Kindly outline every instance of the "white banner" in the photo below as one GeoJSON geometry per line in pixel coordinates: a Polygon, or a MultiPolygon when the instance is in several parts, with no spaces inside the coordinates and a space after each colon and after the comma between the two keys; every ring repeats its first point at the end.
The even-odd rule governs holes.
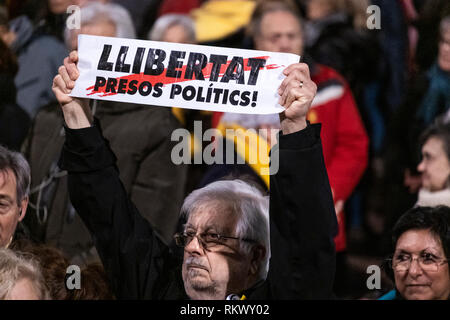
{"type": "Polygon", "coordinates": [[[292,54],[196,45],[81,35],[78,39],[79,70],[80,75],[70,96],[86,98],[152,105],[224,112],[230,112],[254,114],[270,114],[282,112],[284,108],[278,104],[279,96],[277,92],[279,86],[284,78],[283,71],[290,64],[299,62],[300,57],[292,54]]]}

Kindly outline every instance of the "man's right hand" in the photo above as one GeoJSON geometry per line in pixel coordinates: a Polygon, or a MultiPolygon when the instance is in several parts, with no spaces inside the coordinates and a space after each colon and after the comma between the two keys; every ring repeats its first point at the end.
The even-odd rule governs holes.
{"type": "Polygon", "coordinates": [[[53,81],[52,89],[57,99],[61,106],[66,124],[70,129],[77,129],[90,127],[93,121],[93,117],[89,107],[89,103],[87,99],[80,99],[69,96],[75,85],[75,81],[79,78],[79,72],[77,67],[78,57],[77,51],[72,51],[69,56],[64,59],[64,64],[58,70],[58,75],[56,75],[53,81]]]}

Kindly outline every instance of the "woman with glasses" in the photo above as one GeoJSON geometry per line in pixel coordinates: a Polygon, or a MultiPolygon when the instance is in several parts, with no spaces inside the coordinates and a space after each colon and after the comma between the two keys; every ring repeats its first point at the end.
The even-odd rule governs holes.
{"type": "Polygon", "coordinates": [[[450,208],[446,206],[436,207],[415,207],[406,212],[397,222],[393,231],[393,244],[395,249],[392,258],[386,260],[388,274],[394,281],[396,289],[381,298],[381,300],[403,299],[410,300],[448,300],[450,296],[450,278],[449,259],[450,237],[450,208]]]}

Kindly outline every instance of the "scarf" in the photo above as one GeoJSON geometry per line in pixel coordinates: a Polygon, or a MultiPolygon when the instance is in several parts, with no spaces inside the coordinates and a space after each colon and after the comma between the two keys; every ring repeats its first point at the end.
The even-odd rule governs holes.
{"type": "Polygon", "coordinates": [[[418,196],[418,200],[416,204],[416,206],[424,206],[435,207],[441,205],[445,205],[450,207],[450,189],[448,188],[440,191],[432,192],[429,191],[422,188],[419,192],[418,196]]]}

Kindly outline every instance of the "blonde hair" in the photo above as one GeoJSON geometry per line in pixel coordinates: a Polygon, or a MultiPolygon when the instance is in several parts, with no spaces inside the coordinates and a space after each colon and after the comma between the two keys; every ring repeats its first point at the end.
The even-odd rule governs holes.
{"type": "Polygon", "coordinates": [[[22,279],[27,279],[31,281],[36,293],[40,300],[48,300],[49,296],[47,288],[38,263],[31,257],[19,252],[14,252],[9,249],[0,249],[0,300],[4,300],[9,299],[14,286],[22,279]]]}

